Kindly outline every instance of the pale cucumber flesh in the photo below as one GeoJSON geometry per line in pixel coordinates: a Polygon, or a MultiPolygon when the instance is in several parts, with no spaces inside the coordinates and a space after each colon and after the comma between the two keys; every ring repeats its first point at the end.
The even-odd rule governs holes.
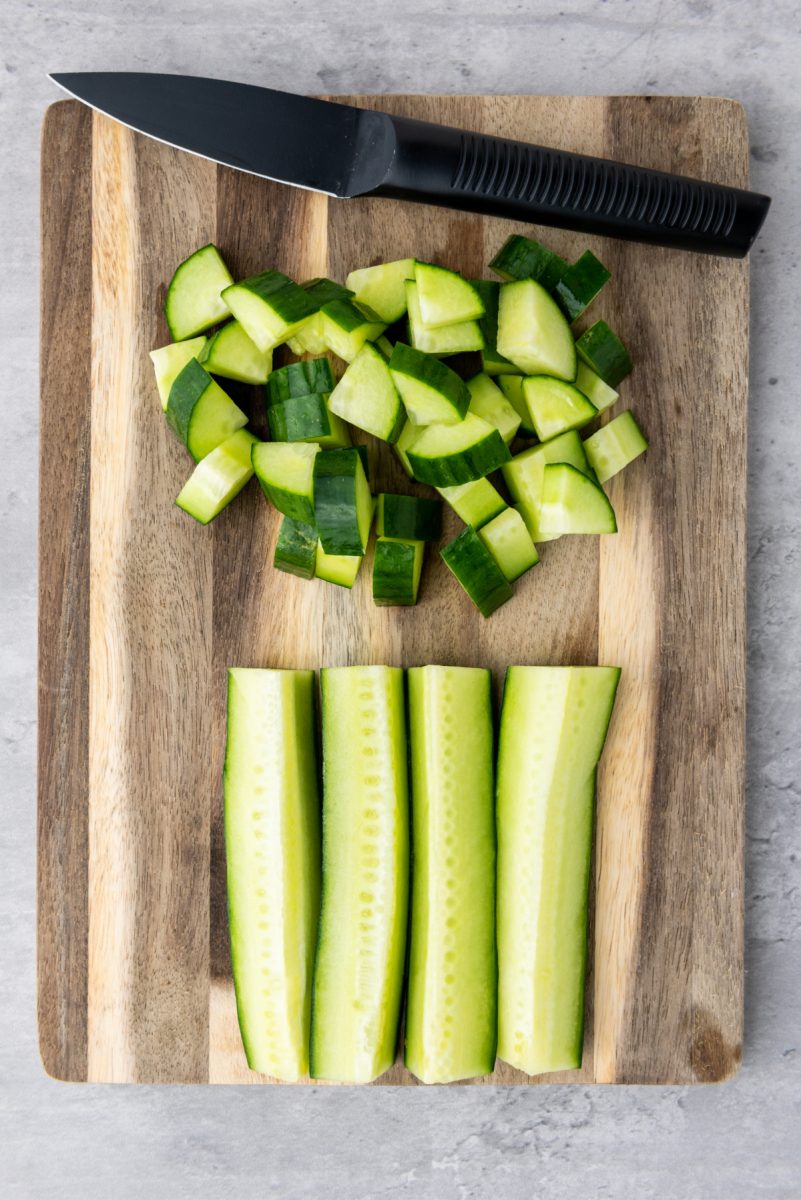
{"type": "Polygon", "coordinates": [[[319,807],[315,761],[312,672],[236,668],[228,672],[228,731],[225,765],[225,831],[231,952],[240,1028],[250,1068],[282,1080],[293,1081],[308,1074],[311,984],[318,913],[320,872],[319,807]]]}
{"type": "Polygon", "coordinates": [[[428,665],[408,671],[413,805],[413,882],[405,1063],[423,1083],[441,1083],[487,1074],[494,1068],[496,1039],[495,856],[493,781],[493,734],[489,670],[428,665]]]}
{"type": "Polygon", "coordinates": [[[409,859],[406,739],[403,673],[399,668],[375,666],[324,669],[321,675],[324,801],[323,818],[323,893],[314,981],[311,1046],[311,1072],[317,1078],[346,1082],[370,1082],[389,1068],[395,1057],[406,941],[409,859]]]}
{"type": "Polygon", "coordinates": [[[620,672],[612,667],[512,667],[507,673],[500,729],[497,782],[499,1018],[498,1056],[529,1074],[579,1067],[582,1054],[588,899],[596,770],[606,735],[620,672]]]}

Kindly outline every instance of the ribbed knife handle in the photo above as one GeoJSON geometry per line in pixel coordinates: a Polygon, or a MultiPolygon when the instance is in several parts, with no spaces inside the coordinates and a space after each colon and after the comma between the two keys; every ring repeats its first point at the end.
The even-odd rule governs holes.
{"type": "Polygon", "coordinates": [[[410,120],[392,117],[397,143],[390,170],[377,193],[642,242],[732,257],[747,255],[767,213],[770,199],[757,193],[615,162],[410,120]]]}

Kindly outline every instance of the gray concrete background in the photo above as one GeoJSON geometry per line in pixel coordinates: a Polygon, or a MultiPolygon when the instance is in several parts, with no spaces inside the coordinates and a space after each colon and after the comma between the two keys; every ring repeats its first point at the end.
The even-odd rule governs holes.
{"type": "Polygon", "coordinates": [[[0,1021],[0,1193],[7,1197],[281,1197],[416,1197],[448,1200],[504,1194],[506,1198],[623,1197],[728,1200],[801,1195],[801,887],[801,691],[800,680],[801,446],[798,349],[801,212],[801,15],[794,0],[555,0],[552,4],[481,0],[433,4],[424,0],[293,0],[61,1],[5,0],[0,15],[0,224],[3,435],[0,444],[0,772],[3,784],[0,830],[0,1021]],[[218,75],[300,91],[388,91],[726,94],[746,103],[751,128],[753,185],[774,195],[774,209],[753,257],[753,328],[749,476],[749,777],[747,908],[747,1033],[742,1073],[728,1085],[704,1089],[254,1089],[83,1087],[59,1085],[45,1078],[37,1057],[34,1000],[34,835],[37,398],[38,131],[45,107],[57,96],[44,77],[47,70],[128,68],[218,75]]]}

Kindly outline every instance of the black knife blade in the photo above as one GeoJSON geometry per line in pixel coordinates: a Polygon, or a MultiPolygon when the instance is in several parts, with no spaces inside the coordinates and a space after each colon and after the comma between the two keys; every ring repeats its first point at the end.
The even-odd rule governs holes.
{"type": "Polygon", "coordinates": [[[629,165],[254,86],[200,77],[145,73],[56,73],[50,77],[64,90],[103,113],[144,134],[206,158],[266,178],[344,198],[367,195],[412,200],[710,254],[741,258],[748,252],[766,216],[771,199],[754,192],[629,165]]]}

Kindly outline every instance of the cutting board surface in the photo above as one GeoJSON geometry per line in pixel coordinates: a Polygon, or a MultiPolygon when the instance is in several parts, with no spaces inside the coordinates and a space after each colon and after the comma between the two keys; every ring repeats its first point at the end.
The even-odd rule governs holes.
{"type": "MultiPolygon", "coordinates": [[[[543,548],[543,563],[522,580],[512,601],[485,622],[431,552],[415,610],[374,608],[365,569],[352,594],[325,584],[306,584],[270,568],[278,521],[254,483],[213,525],[201,529],[172,504],[191,464],[162,419],[147,351],[169,340],[161,312],[166,283],[179,260],[212,239],[240,278],[272,264],[300,279],[409,255],[441,261],[477,277],[509,232],[533,232],[516,223],[387,201],[338,202],[240,174],[153,142],[68,101],[51,106],[44,125],[41,425],[39,827],[39,1030],[44,1067],[60,1079],[96,1081],[253,1082],[239,1042],[227,946],[221,782],[227,665],[306,667],[375,662],[481,664],[492,668],[497,689],[507,663],[620,664],[624,674],[600,778],[584,1066],[548,1080],[681,1083],[725,1079],[739,1063],[742,1031],[745,465],[748,324],[747,265],[541,229],[540,237],[569,259],[589,245],[614,272],[592,312],[612,323],[630,347],[637,366],[620,390],[651,438],[652,450],[608,486],[621,529],[617,537],[565,539],[543,548]]],[[[747,181],[747,135],[742,108],[721,98],[379,97],[353,102],[743,186],[747,181]]],[[[375,458],[378,488],[409,486],[387,451],[375,458]]],[[[501,1063],[483,1082],[526,1083],[529,1078],[501,1063]]],[[[380,1082],[414,1083],[399,1062],[380,1082]]]]}

